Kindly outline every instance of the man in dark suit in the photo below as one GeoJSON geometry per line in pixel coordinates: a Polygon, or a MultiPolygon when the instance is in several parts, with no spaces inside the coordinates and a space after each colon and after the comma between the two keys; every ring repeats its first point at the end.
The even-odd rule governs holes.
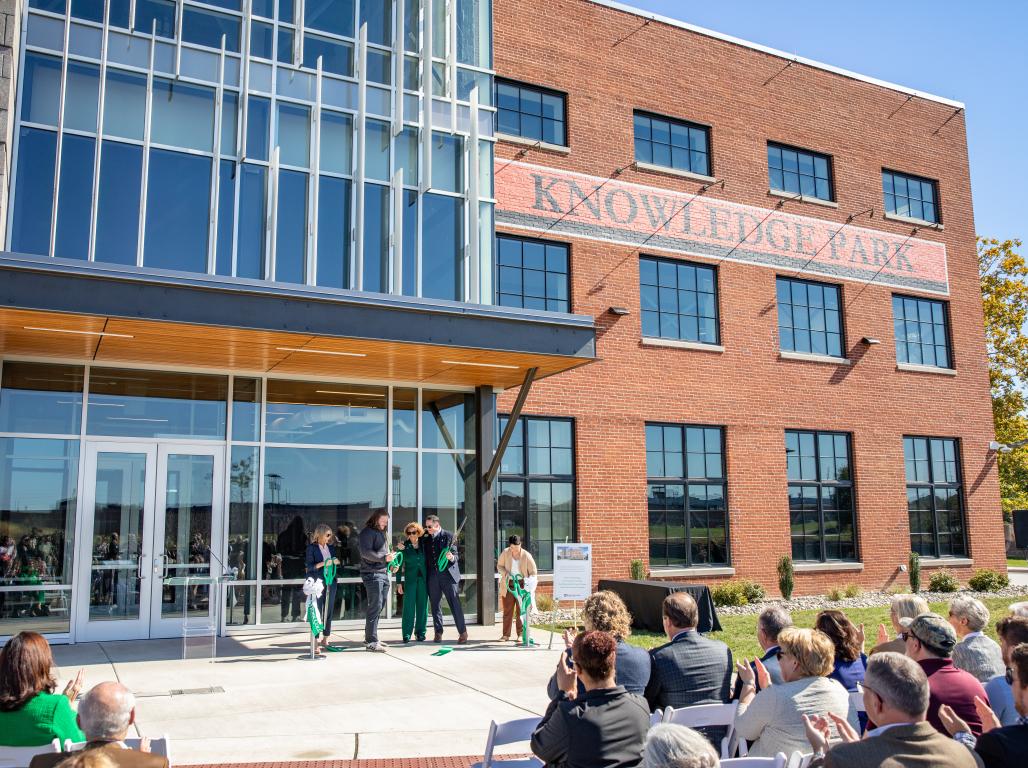
{"type": "Polygon", "coordinates": [[[453,534],[442,529],[438,515],[428,515],[425,520],[426,533],[424,541],[427,570],[427,586],[435,633],[434,642],[438,643],[442,641],[443,633],[443,620],[440,600],[445,597],[456,627],[459,633],[458,643],[463,644],[467,642],[468,637],[464,615],[460,600],[459,588],[461,576],[459,568],[453,534]],[[445,552],[449,565],[441,573],[437,564],[440,556],[445,552]]]}
{"type": "MultiPolygon", "coordinates": [[[[133,694],[118,682],[105,682],[97,685],[86,694],[79,703],[77,721],[87,739],[84,750],[98,750],[118,768],[169,768],[168,758],[127,747],[124,742],[129,730],[135,719],[135,700],[133,694]]],[[[52,768],[64,759],[69,757],[68,753],[47,753],[33,757],[29,768],[52,768]]]]}
{"type": "Polygon", "coordinates": [[[670,706],[678,708],[699,704],[727,703],[730,699],[733,662],[731,650],[722,642],[703,637],[697,630],[698,620],[698,608],[692,596],[683,591],[666,596],[662,609],[664,630],[670,642],[651,651],[651,674],[644,694],[652,711],[670,706]]]}

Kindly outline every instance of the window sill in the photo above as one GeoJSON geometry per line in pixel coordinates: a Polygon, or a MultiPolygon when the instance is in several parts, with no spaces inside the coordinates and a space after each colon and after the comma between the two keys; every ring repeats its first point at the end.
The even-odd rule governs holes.
{"type": "Polygon", "coordinates": [[[944,225],[938,223],[916,218],[905,217],[886,212],[882,214],[884,219],[901,223],[911,224],[923,228],[928,228],[940,231],[944,231],[944,225]]]}
{"type": "Polygon", "coordinates": [[[863,562],[836,562],[812,563],[794,562],[794,571],[799,573],[840,572],[857,572],[865,570],[863,562]]]}
{"type": "Polygon", "coordinates": [[[650,337],[643,337],[639,343],[643,346],[649,346],[693,350],[714,353],[724,353],[725,349],[723,346],[719,345],[698,342],[650,337]]]}
{"type": "Polygon", "coordinates": [[[785,360],[811,362],[824,364],[841,365],[849,366],[853,363],[847,358],[809,353],[801,353],[786,351],[779,351],[779,358],[785,360]]]}
{"type": "Polygon", "coordinates": [[[734,567],[689,567],[679,568],[670,567],[651,570],[649,578],[675,577],[730,576],[735,576],[735,571],[734,567]]]}
{"type": "Polygon", "coordinates": [[[970,558],[957,558],[921,558],[919,562],[922,568],[968,567],[974,565],[974,560],[970,558]]]}
{"type": "Polygon", "coordinates": [[[569,146],[557,145],[535,140],[527,139],[522,137],[496,132],[495,137],[497,140],[518,145],[527,148],[533,148],[542,150],[566,155],[570,153],[569,146]]]}
{"type": "Polygon", "coordinates": [[[896,369],[900,371],[956,377],[957,371],[953,369],[905,363],[897,363],[896,369]]]}
{"type": "Polygon", "coordinates": [[[825,207],[837,209],[839,206],[837,202],[824,200],[819,198],[795,194],[783,191],[773,189],[769,189],[768,194],[771,196],[778,197],[786,200],[790,200],[818,205],[825,207]]]}
{"type": "Polygon", "coordinates": [[[719,180],[714,177],[674,168],[646,162],[635,161],[634,166],[637,170],[664,174],[702,182],[708,184],[716,183],[719,180]]]}

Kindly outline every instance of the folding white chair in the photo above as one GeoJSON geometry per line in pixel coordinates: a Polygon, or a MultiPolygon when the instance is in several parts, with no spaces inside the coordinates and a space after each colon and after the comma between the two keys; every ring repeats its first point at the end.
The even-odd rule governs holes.
{"type": "Polygon", "coordinates": [[[658,709],[651,714],[650,719],[650,727],[652,727],[663,722],[664,716],[664,710],[658,709]]]}
{"type": "MultiPolygon", "coordinates": [[[[676,709],[668,706],[665,710],[663,722],[687,726],[694,729],[704,727],[725,727],[727,731],[721,742],[721,759],[727,759],[737,750],[733,744],[735,740],[735,731],[734,724],[739,701],[735,701],[727,704],[712,704],[698,705],[676,709]]],[[[745,742],[740,742],[738,747],[742,755],[746,754],[745,742]]]]}
{"type": "Polygon", "coordinates": [[[61,751],[59,739],[55,738],[50,744],[31,747],[12,747],[0,746],[0,768],[27,768],[33,757],[43,754],[57,753],[61,751]]]}
{"type": "Polygon", "coordinates": [[[785,768],[808,768],[814,757],[813,753],[807,753],[805,754],[795,750],[789,757],[785,768]]]}
{"type": "Polygon", "coordinates": [[[849,693],[850,705],[857,713],[866,713],[863,696],[863,688],[858,682],[857,686],[857,690],[849,693]]]}
{"type": "MultiPolygon", "coordinates": [[[[168,758],[170,765],[171,761],[170,750],[170,738],[166,735],[159,737],[151,737],[150,742],[150,753],[168,758]]],[[[71,752],[80,750],[85,747],[86,742],[73,742],[69,739],[65,739],[63,752],[71,752]]],[[[128,737],[123,742],[131,749],[139,750],[142,740],[140,737],[128,737]]]]}
{"type": "Polygon", "coordinates": [[[535,757],[509,760],[493,760],[493,753],[496,746],[528,741],[542,719],[537,717],[516,720],[498,724],[494,721],[491,721],[482,763],[474,763],[472,768],[543,768],[543,763],[535,757]]]}
{"type": "Polygon", "coordinates": [[[786,757],[784,753],[779,752],[773,757],[742,757],[726,759],[721,760],[720,764],[722,768],[786,768],[786,757]]]}

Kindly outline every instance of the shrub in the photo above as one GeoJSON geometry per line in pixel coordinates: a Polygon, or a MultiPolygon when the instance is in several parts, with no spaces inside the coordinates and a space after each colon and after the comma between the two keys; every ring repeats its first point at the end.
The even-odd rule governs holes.
{"type": "Polygon", "coordinates": [[[845,592],[843,588],[838,587],[834,587],[826,593],[827,600],[834,602],[840,601],[845,597],[845,592]]]}
{"type": "Polygon", "coordinates": [[[941,569],[932,573],[929,582],[929,591],[934,592],[955,592],[959,590],[959,583],[954,575],[946,569],[941,569]]]}
{"type": "Polygon", "coordinates": [[[908,563],[909,577],[910,586],[913,593],[918,593],[920,590],[920,558],[917,552],[910,552],[908,563]]]}
{"type": "Polygon", "coordinates": [[[766,596],[766,592],[762,585],[753,581],[744,578],[740,582],[748,603],[752,603],[764,600],[766,596]]]}
{"type": "Polygon", "coordinates": [[[847,598],[853,598],[857,597],[862,594],[862,590],[858,585],[854,584],[847,584],[844,590],[844,593],[847,598]]]}
{"type": "Polygon", "coordinates": [[[990,569],[978,569],[968,582],[968,586],[975,591],[988,592],[995,592],[1007,586],[1009,582],[1007,575],[999,573],[990,569]]]}
{"type": "Polygon", "coordinates": [[[539,612],[543,612],[544,613],[552,611],[555,607],[555,602],[551,594],[536,593],[536,606],[539,612]]]}
{"type": "Polygon", "coordinates": [[[718,607],[747,605],[748,601],[744,585],[738,581],[728,581],[715,585],[711,591],[711,595],[714,603],[718,607]]]}
{"type": "Polygon", "coordinates": [[[789,600],[793,592],[794,586],[794,573],[792,560],[789,555],[783,555],[779,560],[777,568],[779,581],[778,582],[781,595],[784,599],[789,600]]]}
{"type": "Polygon", "coordinates": [[[633,559],[630,563],[630,568],[631,578],[634,580],[643,580],[646,576],[645,568],[643,560],[639,559],[633,559]]]}

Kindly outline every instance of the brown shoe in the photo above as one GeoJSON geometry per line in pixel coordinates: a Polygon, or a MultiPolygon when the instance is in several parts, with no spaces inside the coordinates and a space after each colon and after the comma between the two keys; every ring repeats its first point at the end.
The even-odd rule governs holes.
{"type": "Polygon", "coordinates": [[[468,640],[468,634],[466,631],[459,634],[458,640],[458,644],[466,644],[468,640]]]}
{"type": "Polygon", "coordinates": [[[442,632],[436,632],[434,636],[433,642],[436,643],[440,643],[442,642],[443,634],[442,632]]]}

